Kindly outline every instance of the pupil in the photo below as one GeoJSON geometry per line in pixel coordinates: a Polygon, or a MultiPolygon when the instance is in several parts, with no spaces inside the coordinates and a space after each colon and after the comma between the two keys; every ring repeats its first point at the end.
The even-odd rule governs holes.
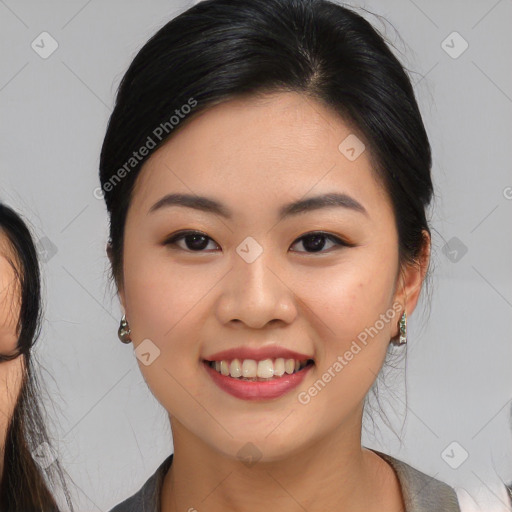
{"type": "Polygon", "coordinates": [[[314,251],[316,251],[320,250],[324,247],[325,243],[325,236],[323,235],[311,235],[307,237],[306,236],[305,243],[308,239],[309,240],[314,242],[312,244],[304,243],[304,245],[306,249],[310,248],[314,251]]]}
{"type": "Polygon", "coordinates": [[[205,236],[201,235],[188,235],[187,240],[187,245],[189,249],[196,250],[200,250],[204,249],[207,245],[207,241],[205,236]],[[192,242],[190,243],[191,238],[192,242]]]}

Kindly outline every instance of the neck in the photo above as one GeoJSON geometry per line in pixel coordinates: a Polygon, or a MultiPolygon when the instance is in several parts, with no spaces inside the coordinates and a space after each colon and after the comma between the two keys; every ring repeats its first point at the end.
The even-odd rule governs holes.
{"type": "Polygon", "coordinates": [[[271,508],[286,512],[301,510],[316,512],[327,510],[337,510],[343,512],[362,510],[369,512],[385,510],[400,512],[404,510],[399,482],[392,468],[381,458],[373,452],[361,447],[360,431],[351,436],[341,431],[283,459],[267,462],[260,461],[250,466],[211,449],[173,418],[171,422],[174,442],[174,454],[172,464],[164,479],[161,495],[161,512],[176,512],[180,510],[206,510],[210,512],[241,510],[248,512],[258,512],[272,504],[271,508]]]}

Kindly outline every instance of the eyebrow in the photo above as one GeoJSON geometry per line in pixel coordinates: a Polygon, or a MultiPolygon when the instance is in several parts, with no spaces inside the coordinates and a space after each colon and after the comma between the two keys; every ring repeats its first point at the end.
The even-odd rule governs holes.
{"type": "MultiPolygon", "coordinates": [[[[364,206],[352,197],[342,193],[330,193],[299,200],[285,205],[280,208],[278,216],[279,220],[292,216],[311,211],[333,207],[340,207],[361,213],[368,217],[368,213],[364,206]]],[[[173,193],[165,195],[152,206],[148,212],[149,214],[167,207],[178,206],[190,208],[219,215],[227,219],[232,219],[233,215],[231,211],[221,203],[215,199],[197,195],[173,193]]]]}

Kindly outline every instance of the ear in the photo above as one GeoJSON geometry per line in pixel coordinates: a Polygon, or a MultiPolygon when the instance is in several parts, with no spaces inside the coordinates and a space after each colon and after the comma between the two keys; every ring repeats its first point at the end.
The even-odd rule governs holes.
{"type": "MultiPolygon", "coordinates": [[[[401,268],[400,271],[395,295],[393,303],[397,302],[401,305],[400,316],[404,310],[408,316],[414,311],[417,305],[424,280],[426,276],[430,261],[431,245],[431,239],[428,231],[423,231],[423,235],[424,241],[423,246],[417,260],[413,263],[408,264],[401,268]]],[[[398,324],[393,330],[392,336],[398,335],[398,324]]]]}
{"type": "MultiPolygon", "coordinates": [[[[118,296],[122,307],[125,312],[125,300],[124,289],[118,277],[119,276],[114,276],[116,284],[118,296]]],[[[106,246],[106,251],[110,264],[112,269],[113,257],[113,248],[111,243],[109,239],[106,246]]]]}

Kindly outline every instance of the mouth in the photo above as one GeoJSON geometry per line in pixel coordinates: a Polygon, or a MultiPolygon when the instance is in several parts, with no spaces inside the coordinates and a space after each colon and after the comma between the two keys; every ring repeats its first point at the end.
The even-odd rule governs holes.
{"type": "Polygon", "coordinates": [[[269,358],[260,360],[250,359],[225,359],[212,361],[203,359],[204,364],[218,373],[226,377],[239,381],[258,382],[274,381],[305,371],[315,364],[313,359],[273,358],[269,358]]]}

